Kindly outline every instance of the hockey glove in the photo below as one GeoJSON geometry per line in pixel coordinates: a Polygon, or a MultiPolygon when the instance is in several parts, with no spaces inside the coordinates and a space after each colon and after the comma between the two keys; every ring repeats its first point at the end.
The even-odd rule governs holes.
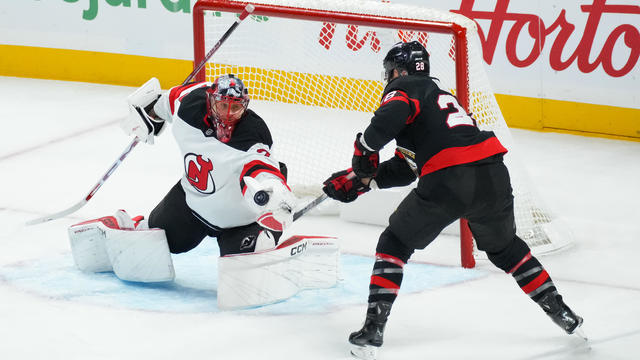
{"type": "Polygon", "coordinates": [[[164,126],[164,120],[156,117],[153,111],[153,107],[160,96],[161,92],[159,81],[153,77],[128,97],[127,101],[129,105],[129,115],[121,121],[120,126],[128,135],[134,135],[146,143],[153,144],[154,137],[160,134],[164,126]]]}
{"type": "Polygon", "coordinates": [[[348,203],[353,201],[360,195],[370,190],[369,186],[364,184],[361,180],[352,173],[352,169],[349,169],[334,173],[325,181],[324,181],[322,190],[330,197],[341,202],[348,203]]]}
{"type": "Polygon", "coordinates": [[[272,178],[264,179],[260,181],[250,176],[244,176],[244,181],[247,186],[247,190],[244,195],[245,200],[249,202],[251,207],[257,210],[259,215],[256,222],[263,227],[270,230],[282,232],[286,226],[290,225],[293,221],[293,210],[297,200],[290,190],[281,180],[272,178]]]}
{"type": "Polygon", "coordinates": [[[352,160],[352,168],[357,177],[362,178],[372,177],[376,174],[379,163],[379,152],[368,149],[363,143],[363,133],[358,133],[354,145],[354,152],[352,160]]]}

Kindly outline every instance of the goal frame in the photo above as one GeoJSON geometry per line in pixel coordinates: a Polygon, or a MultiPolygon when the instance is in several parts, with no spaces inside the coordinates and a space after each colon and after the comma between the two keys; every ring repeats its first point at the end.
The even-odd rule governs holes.
{"type": "MultiPolygon", "coordinates": [[[[251,15],[273,16],[285,18],[352,25],[371,26],[383,28],[433,32],[452,35],[454,40],[455,71],[456,95],[461,105],[468,112],[470,99],[469,78],[467,29],[461,25],[451,22],[443,22],[389,17],[377,15],[361,14],[324,10],[299,8],[277,5],[257,4],[252,4],[255,8],[251,15]]],[[[205,11],[221,11],[241,14],[248,3],[228,0],[198,0],[193,8],[194,69],[204,58],[206,54],[205,45],[205,26],[204,15],[205,11]]],[[[475,259],[473,255],[473,239],[466,219],[460,219],[460,231],[461,265],[465,268],[475,268],[475,259]]],[[[205,70],[204,68],[195,75],[196,81],[205,81],[205,70]]]]}

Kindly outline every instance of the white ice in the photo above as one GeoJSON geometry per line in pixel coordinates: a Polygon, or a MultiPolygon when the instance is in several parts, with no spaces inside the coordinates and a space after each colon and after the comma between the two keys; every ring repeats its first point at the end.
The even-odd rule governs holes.
{"type": "MultiPolygon", "coordinates": [[[[590,339],[590,350],[578,338],[564,334],[524,295],[511,278],[482,260],[477,269],[485,274],[476,279],[409,294],[402,294],[397,300],[385,334],[385,343],[378,356],[382,359],[640,359],[640,265],[637,259],[640,253],[640,143],[572,135],[514,130],[513,134],[531,176],[549,208],[566,222],[574,236],[574,246],[566,251],[540,258],[569,305],[586,320],[583,327],[590,339]]],[[[86,206],[70,217],[26,228],[24,221],[68,208],[83,197],[130,141],[120,130],[116,120],[126,114],[124,99],[133,88],[79,83],[0,77],[0,269],[22,264],[23,268],[44,263],[53,256],[69,254],[66,226],[81,220],[111,214],[120,207],[134,214],[147,214],[181,175],[181,160],[168,132],[153,146],[140,144],[86,206]]],[[[317,312],[302,311],[281,315],[257,312],[177,312],[170,310],[141,310],[72,298],[51,296],[22,287],[0,275],[0,359],[348,359],[347,335],[362,324],[366,300],[317,312]]],[[[372,255],[381,227],[349,224],[330,216],[307,216],[296,222],[294,230],[298,233],[340,236],[344,253],[372,255]]],[[[413,257],[416,262],[458,267],[459,251],[451,238],[443,237],[413,257]]],[[[51,285],[61,288],[75,284],[62,282],[51,285]]],[[[87,297],[99,298],[101,293],[86,293],[87,297]]]]}

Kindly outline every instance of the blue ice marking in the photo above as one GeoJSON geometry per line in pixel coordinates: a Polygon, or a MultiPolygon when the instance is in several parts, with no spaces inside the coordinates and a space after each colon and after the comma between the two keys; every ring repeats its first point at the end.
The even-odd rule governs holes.
{"type": "MultiPolygon", "coordinates": [[[[220,311],[217,306],[217,261],[219,253],[215,241],[207,240],[189,253],[173,255],[176,279],[172,282],[148,284],[120,281],[112,272],[91,274],[83,273],[76,268],[70,253],[61,254],[0,267],[0,276],[8,283],[23,290],[49,298],[122,308],[163,312],[214,313],[220,311]]],[[[370,275],[374,261],[373,257],[341,254],[341,280],[337,286],[329,289],[304,290],[288,300],[265,306],[240,311],[244,313],[266,314],[317,313],[327,312],[333,308],[366,303],[370,275]]],[[[487,276],[484,271],[409,262],[405,267],[401,294],[416,293],[487,276]]]]}

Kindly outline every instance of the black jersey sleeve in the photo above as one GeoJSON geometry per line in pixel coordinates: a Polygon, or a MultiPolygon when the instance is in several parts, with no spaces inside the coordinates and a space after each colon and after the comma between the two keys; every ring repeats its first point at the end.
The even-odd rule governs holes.
{"type": "Polygon", "coordinates": [[[377,151],[393,139],[400,133],[411,118],[413,113],[412,104],[406,93],[400,90],[392,90],[385,94],[380,106],[375,112],[370,124],[364,131],[364,140],[367,146],[372,149],[377,151]]]}
{"type": "Polygon", "coordinates": [[[379,188],[387,188],[410,185],[417,177],[415,173],[407,163],[407,162],[396,154],[391,158],[383,162],[379,166],[378,171],[374,179],[379,188]]]}

